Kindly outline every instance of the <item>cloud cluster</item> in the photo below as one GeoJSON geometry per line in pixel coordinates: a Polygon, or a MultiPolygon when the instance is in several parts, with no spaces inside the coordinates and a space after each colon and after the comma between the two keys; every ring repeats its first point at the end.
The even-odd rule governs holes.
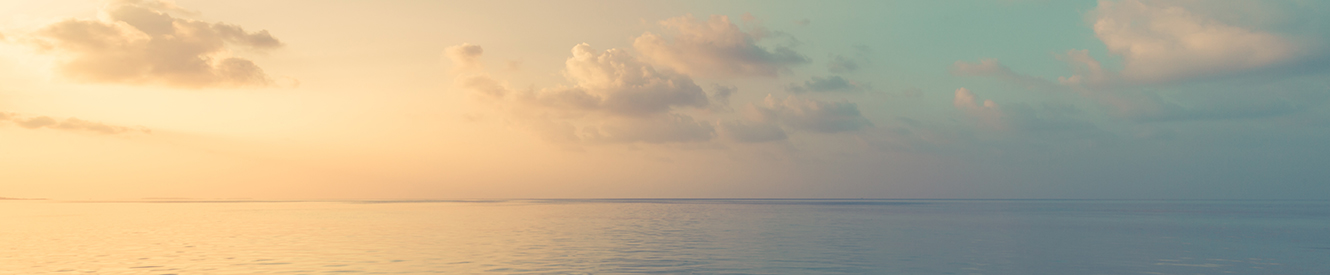
{"type": "MultiPolygon", "coordinates": [[[[761,27],[751,26],[747,32],[724,16],[713,16],[705,22],[686,14],[660,23],[673,33],[669,39],[649,32],[635,39],[633,46],[637,53],[616,49],[598,51],[585,43],[574,46],[562,72],[569,84],[538,88],[516,89],[485,73],[479,63],[484,51],[480,46],[464,44],[447,48],[444,55],[455,64],[457,71],[469,71],[458,76],[454,84],[471,92],[547,140],[564,143],[691,143],[712,141],[715,137],[742,143],[777,141],[789,138],[787,131],[802,131],[818,133],[835,133],[856,131],[874,125],[859,112],[858,106],[847,101],[823,101],[794,97],[778,100],[770,96],[763,102],[746,105],[742,112],[745,118],[730,119],[723,116],[734,110],[729,107],[730,99],[738,91],[737,87],[713,84],[708,92],[695,83],[692,76],[700,75],[712,77],[776,76],[790,66],[810,62],[807,58],[787,48],[779,47],[772,49],[756,45],[758,41],[773,34],[761,27]]],[[[793,92],[861,92],[868,86],[839,76],[813,77],[802,84],[790,84],[787,89],[793,92]]],[[[842,57],[839,72],[850,72],[860,65],[842,57]]],[[[743,19],[746,25],[758,25],[757,19],[746,15],[743,19]]]]}
{"type": "Polygon", "coordinates": [[[1234,26],[1164,1],[1125,0],[1120,2],[1101,1],[1093,13],[1095,17],[1094,28],[1095,34],[1107,47],[1110,52],[1124,57],[1124,67],[1121,73],[1124,78],[1133,82],[1150,83],[1164,82],[1210,74],[1221,74],[1269,66],[1298,56],[1299,47],[1288,39],[1275,34],[1234,26]]]}
{"type": "MultiPolygon", "coordinates": [[[[1120,1],[1101,1],[1091,14],[1096,35],[1109,48],[1109,53],[1122,58],[1122,70],[1112,70],[1090,55],[1089,50],[1071,50],[1055,56],[1068,64],[1072,72],[1071,76],[1058,77],[1056,82],[1014,72],[994,59],[984,59],[976,63],[957,61],[949,68],[952,75],[992,77],[1035,90],[1068,91],[1082,95],[1098,104],[1107,114],[1135,122],[1151,122],[1193,120],[1245,119],[1288,115],[1322,105],[1330,99],[1324,92],[1327,81],[1306,75],[1302,67],[1291,67],[1305,58],[1316,58],[1307,51],[1307,39],[1293,39],[1267,31],[1234,25],[1240,23],[1250,23],[1265,3],[1250,3],[1234,7],[1228,3],[1202,4],[1184,1],[1154,1],[1124,0],[1120,1]],[[1291,69],[1300,72],[1295,74],[1279,73],[1291,69]]],[[[1015,108],[1036,110],[1043,122],[1027,123],[1031,125],[1066,124],[1041,109],[1012,105],[1005,109],[1007,118],[998,120],[1011,127],[1020,128],[1015,108]]],[[[973,114],[984,107],[958,92],[956,106],[973,114]]]]}
{"type": "Polygon", "coordinates": [[[686,75],[665,71],[660,71],[622,50],[614,49],[598,52],[586,44],[579,44],[572,49],[573,56],[565,62],[565,75],[574,85],[552,87],[534,91],[512,92],[488,76],[466,77],[461,86],[492,96],[502,98],[512,95],[512,99],[531,106],[566,111],[594,112],[617,116],[631,116],[642,117],[666,113],[675,108],[704,108],[710,105],[707,94],[686,75]]]}
{"type": "Polygon", "coordinates": [[[763,36],[743,31],[726,16],[714,15],[704,22],[690,15],[663,20],[660,24],[673,32],[672,40],[653,33],[647,32],[635,39],[633,46],[649,60],[692,75],[719,76],[727,77],[760,76],[773,77],[790,66],[809,62],[808,58],[787,47],[777,47],[769,50],[756,44],[763,36]]]}
{"type": "Polygon", "coordinates": [[[267,50],[281,47],[282,43],[266,31],[248,32],[239,26],[220,22],[214,23],[175,17],[168,13],[182,11],[172,3],[160,1],[118,1],[107,6],[103,11],[105,20],[68,19],[45,26],[31,34],[27,42],[43,52],[56,54],[60,58],[58,69],[61,74],[77,81],[99,83],[156,84],[186,88],[264,86],[272,84],[272,79],[258,66],[250,60],[229,56],[234,49],[267,50]]]}
{"type": "Polygon", "coordinates": [[[29,129],[39,129],[44,128],[53,129],[83,131],[88,131],[103,134],[117,134],[129,132],[133,132],[152,133],[149,129],[142,127],[131,127],[110,125],[98,122],[89,121],[76,118],[68,118],[61,120],[46,116],[29,117],[14,113],[4,112],[0,112],[0,122],[11,122],[21,127],[29,129]]]}
{"type": "MultiPolygon", "coordinates": [[[[515,91],[485,74],[459,78],[458,85],[504,105],[526,120],[533,120],[532,124],[552,140],[598,142],[645,142],[649,143],[692,142],[709,140],[713,134],[712,125],[673,111],[680,109],[705,109],[712,106],[708,95],[686,75],[657,69],[620,49],[597,51],[586,44],[580,44],[572,48],[572,57],[565,62],[565,76],[572,84],[535,90],[515,91]]],[[[728,99],[729,90],[719,90],[717,97],[728,99]]],[[[467,59],[477,56],[461,56],[467,59]]]]}

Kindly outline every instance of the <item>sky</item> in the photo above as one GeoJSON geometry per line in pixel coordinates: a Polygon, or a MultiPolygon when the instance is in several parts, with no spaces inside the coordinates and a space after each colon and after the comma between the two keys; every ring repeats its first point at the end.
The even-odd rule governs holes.
{"type": "Polygon", "coordinates": [[[1330,2],[1314,0],[1265,1],[1133,0],[1071,1],[1009,0],[915,1],[344,1],[53,0],[49,1],[0,1],[0,197],[79,199],[131,198],[400,199],[491,198],[902,198],[1089,199],[1330,199],[1330,2]]]}

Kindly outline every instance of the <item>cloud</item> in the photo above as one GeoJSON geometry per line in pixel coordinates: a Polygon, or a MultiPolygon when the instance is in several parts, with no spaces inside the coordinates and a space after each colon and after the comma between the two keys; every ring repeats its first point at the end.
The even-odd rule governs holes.
{"type": "Polygon", "coordinates": [[[729,106],[731,97],[738,92],[738,88],[734,86],[726,86],[717,84],[713,84],[713,91],[710,97],[710,101],[713,102],[711,110],[716,111],[733,111],[729,106]]]}
{"type": "Polygon", "coordinates": [[[831,133],[856,131],[873,125],[870,121],[863,117],[855,104],[847,101],[829,102],[810,99],[801,99],[791,95],[782,101],[769,94],[761,104],[750,104],[748,110],[750,117],[757,122],[778,124],[795,129],[800,130],[823,133],[831,133]]]}
{"type": "Polygon", "coordinates": [[[1037,106],[1024,103],[1017,103],[1001,106],[991,100],[983,100],[982,104],[973,92],[966,88],[960,88],[955,91],[953,103],[954,107],[965,112],[969,116],[977,120],[982,126],[999,130],[1014,130],[1038,132],[1044,132],[1064,130],[1076,130],[1092,128],[1092,124],[1072,119],[1072,115],[1080,114],[1081,110],[1074,105],[1062,103],[1046,102],[1037,106]]]}
{"type": "Polygon", "coordinates": [[[239,26],[173,17],[168,12],[184,11],[170,2],[156,1],[120,1],[110,4],[103,11],[105,20],[70,19],[50,24],[30,34],[26,42],[43,52],[57,55],[60,60],[57,67],[59,74],[77,81],[92,83],[154,84],[186,88],[264,86],[273,84],[272,79],[258,66],[249,60],[229,55],[235,50],[245,49],[262,51],[281,47],[282,43],[266,31],[248,32],[239,26]]]}
{"type": "Polygon", "coordinates": [[[659,71],[623,50],[615,49],[598,52],[586,44],[579,44],[572,49],[573,56],[565,62],[565,77],[575,85],[553,87],[529,91],[513,92],[493,78],[483,75],[465,76],[458,79],[459,85],[487,96],[501,99],[512,95],[511,99],[537,107],[575,111],[596,112],[618,116],[646,116],[665,113],[675,108],[706,108],[709,104],[708,95],[687,76],[665,70],[659,71]]]}
{"type": "Polygon", "coordinates": [[[1125,0],[1120,2],[1110,1],[1100,1],[1098,7],[1093,11],[1095,35],[1107,46],[1109,52],[1124,57],[1124,67],[1121,74],[1125,80],[1140,83],[1152,83],[1165,82],[1205,75],[1229,73],[1265,67],[1286,61],[1299,56],[1300,47],[1288,39],[1275,34],[1231,25],[1166,1],[1125,0]]]}
{"type": "Polygon", "coordinates": [[[804,84],[789,84],[786,88],[787,91],[796,93],[813,92],[842,92],[846,93],[855,92],[861,92],[869,87],[865,84],[860,83],[837,76],[825,77],[827,78],[817,77],[813,77],[809,80],[804,82],[804,84]]]}
{"type": "Polygon", "coordinates": [[[760,76],[773,77],[790,66],[809,62],[808,58],[786,47],[777,47],[772,50],[756,45],[766,32],[758,27],[755,33],[744,32],[726,16],[714,15],[705,23],[690,15],[664,20],[660,24],[674,33],[673,40],[648,32],[635,39],[633,46],[649,60],[688,74],[704,76],[729,77],[760,76]]]}
{"type": "Polygon", "coordinates": [[[483,65],[479,60],[484,51],[480,46],[467,43],[462,44],[445,48],[444,56],[454,63],[454,71],[483,71],[483,65]]]}
{"type": "Polygon", "coordinates": [[[1067,63],[1073,69],[1073,75],[1070,77],[1059,77],[1059,84],[1076,86],[1077,85],[1084,85],[1094,87],[1101,87],[1105,86],[1116,85],[1120,78],[1117,73],[1105,70],[1099,61],[1095,59],[1088,54],[1088,50],[1070,50],[1065,54],[1056,56],[1061,60],[1067,63]]]}
{"type": "Polygon", "coordinates": [[[470,75],[468,76],[463,76],[456,79],[457,85],[464,88],[471,90],[480,94],[485,97],[502,99],[512,93],[504,84],[493,78],[486,75],[470,75]]]}
{"type": "Polygon", "coordinates": [[[80,131],[89,131],[102,134],[117,134],[129,132],[133,132],[152,133],[149,129],[142,127],[131,127],[110,125],[98,122],[89,121],[76,118],[68,118],[61,120],[46,116],[28,117],[20,114],[5,112],[0,112],[0,122],[9,121],[21,127],[29,129],[43,129],[41,128],[80,131]]]}
{"type": "MultiPolygon", "coordinates": [[[[514,121],[521,123],[548,141],[567,144],[647,143],[695,143],[712,141],[717,137],[739,143],[754,143],[784,140],[788,138],[787,131],[803,131],[819,133],[834,133],[858,131],[874,125],[860,113],[856,104],[846,101],[822,101],[791,96],[780,101],[770,95],[761,103],[748,104],[742,115],[747,119],[717,119],[715,115],[728,110],[729,99],[739,91],[736,87],[713,84],[708,95],[687,75],[668,69],[659,69],[620,49],[598,51],[583,43],[572,48],[572,55],[565,63],[564,75],[570,84],[542,88],[514,89],[501,81],[484,74],[460,75],[455,84],[490,102],[514,121]]],[[[821,91],[832,91],[861,87],[855,83],[839,77],[817,78],[806,86],[821,91]]]]}
{"type": "Polygon", "coordinates": [[[710,97],[686,75],[666,70],[658,70],[621,49],[598,51],[585,44],[573,46],[572,55],[565,63],[564,75],[571,84],[538,89],[514,90],[488,75],[458,76],[457,85],[496,102],[510,114],[526,123],[548,140],[573,143],[620,143],[641,142],[650,143],[695,142],[710,140],[715,131],[710,122],[697,120],[690,116],[673,112],[680,109],[704,110],[712,107],[709,97],[727,101],[734,88],[718,90],[716,94],[710,97]]]}
{"type": "Polygon", "coordinates": [[[978,97],[967,88],[958,88],[955,92],[953,103],[954,107],[963,111],[971,116],[976,118],[986,125],[997,128],[1003,128],[1002,120],[1003,114],[999,106],[991,100],[985,100],[979,104],[978,97]]]}
{"type": "Polygon", "coordinates": [[[953,104],[956,108],[964,110],[997,109],[997,104],[990,100],[985,100],[981,105],[977,103],[977,98],[971,91],[966,88],[960,88],[955,91],[955,94],[953,104]]]}
{"type": "MultiPolygon", "coordinates": [[[[623,50],[613,49],[602,52],[598,52],[585,43],[573,47],[573,57],[566,61],[566,75],[576,86],[553,89],[543,98],[557,101],[572,100],[578,106],[594,100],[594,108],[618,115],[640,116],[667,112],[673,108],[681,107],[704,108],[709,105],[708,96],[688,76],[664,70],[659,71],[623,50]]],[[[542,98],[542,94],[537,94],[537,98],[542,98]]]]}

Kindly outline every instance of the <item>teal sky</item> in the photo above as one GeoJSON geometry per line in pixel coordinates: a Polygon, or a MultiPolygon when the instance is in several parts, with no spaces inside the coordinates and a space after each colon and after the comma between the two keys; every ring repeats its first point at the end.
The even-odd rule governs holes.
{"type": "Polygon", "coordinates": [[[102,1],[70,0],[45,3],[2,3],[0,11],[0,168],[0,197],[258,197],[268,198],[690,197],[1051,198],[1198,199],[1326,199],[1330,191],[1330,106],[1330,19],[1330,6],[1320,1],[1038,1],[571,1],[102,1]]]}

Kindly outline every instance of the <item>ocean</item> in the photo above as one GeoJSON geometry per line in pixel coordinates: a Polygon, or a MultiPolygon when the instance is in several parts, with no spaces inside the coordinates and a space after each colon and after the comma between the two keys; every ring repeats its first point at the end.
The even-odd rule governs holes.
{"type": "Polygon", "coordinates": [[[721,274],[1330,274],[1330,201],[1004,200],[599,199],[593,200],[250,201],[246,200],[39,201],[0,201],[0,274],[721,274]]]}

